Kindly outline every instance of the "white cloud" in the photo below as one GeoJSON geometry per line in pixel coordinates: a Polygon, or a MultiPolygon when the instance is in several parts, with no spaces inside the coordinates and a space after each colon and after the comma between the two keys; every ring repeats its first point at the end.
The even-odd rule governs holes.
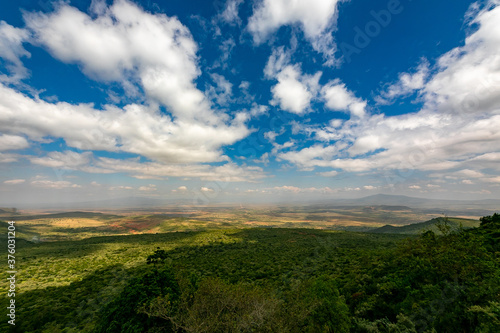
{"type": "Polygon", "coordinates": [[[4,135],[0,135],[0,151],[12,150],[16,150],[23,149],[29,147],[29,144],[25,138],[20,136],[3,134],[4,135]]]}
{"type": "Polygon", "coordinates": [[[266,40],[268,37],[282,26],[287,25],[299,25],[305,36],[311,43],[315,50],[322,53],[327,60],[328,64],[334,64],[334,55],[336,48],[332,35],[335,29],[338,13],[337,7],[340,0],[296,0],[292,1],[280,0],[262,0],[254,9],[253,15],[249,18],[248,29],[252,35],[255,43],[259,44],[266,40]]]}
{"type": "Polygon", "coordinates": [[[349,91],[346,87],[344,83],[339,81],[341,80],[337,79],[331,81],[324,86],[321,91],[322,96],[326,103],[325,102],[326,107],[332,110],[337,111],[349,111],[353,115],[359,117],[363,117],[365,113],[367,102],[361,99],[356,97],[353,92],[349,91]]]}
{"type": "Polygon", "coordinates": [[[336,189],[332,189],[328,187],[318,188],[315,187],[303,188],[298,187],[289,185],[284,185],[286,186],[278,186],[271,189],[269,189],[273,192],[282,193],[291,193],[295,194],[306,193],[329,194],[337,193],[339,191],[336,189]]]}
{"type": "Polygon", "coordinates": [[[468,119],[452,118],[445,114],[438,114],[428,111],[422,111],[416,114],[388,117],[381,115],[376,115],[360,121],[347,121],[341,128],[325,127],[320,129],[308,128],[311,132],[320,131],[326,141],[335,141],[332,145],[318,144],[314,145],[314,154],[311,154],[311,148],[305,148],[299,151],[292,151],[278,155],[282,159],[295,163],[301,168],[314,166],[340,168],[349,171],[360,171],[391,169],[441,170],[455,168],[468,163],[482,164],[474,160],[475,156],[482,155],[500,149],[500,132],[496,131],[500,123],[500,115],[482,115],[483,119],[468,119]]]}
{"type": "Polygon", "coordinates": [[[250,116],[255,117],[265,114],[269,111],[269,106],[265,105],[259,105],[255,103],[253,103],[252,107],[249,112],[250,116]]]}
{"type": "Polygon", "coordinates": [[[232,24],[240,24],[241,20],[238,15],[239,7],[243,2],[243,0],[227,0],[225,9],[224,10],[220,15],[224,22],[232,24]]]}
{"type": "Polygon", "coordinates": [[[461,177],[474,178],[479,178],[484,177],[484,174],[481,172],[474,170],[467,169],[463,169],[453,173],[453,174],[461,177]]]}
{"type": "Polygon", "coordinates": [[[253,161],[256,163],[261,163],[267,166],[269,162],[269,153],[267,152],[263,154],[262,154],[260,158],[261,159],[254,159],[253,161]]]}
{"type": "Polygon", "coordinates": [[[162,176],[181,177],[198,178],[202,180],[213,181],[238,182],[256,181],[266,177],[260,167],[239,167],[232,163],[227,163],[221,166],[199,165],[167,165],[159,163],[151,162],[142,163],[136,160],[119,160],[107,158],[101,158],[94,164],[99,168],[116,172],[125,172],[134,175],[162,176]]]}
{"type": "Polygon", "coordinates": [[[421,188],[421,186],[417,185],[411,185],[408,187],[409,189],[420,190],[421,188]]]}
{"type": "Polygon", "coordinates": [[[0,82],[12,83],[16,83],[28,76],[28,71],[24,66],[21,60],[22,57],[30,57],[30,53],[24,49],[22,44],[29,39],[29,35],[28,30],[16,28],[8,24],[4,21],[0,21],[0,58],[4,59],[7,62],[6,67],[10,74],[11,75],[0,74],[0,82]]]}
{"type": "Polygon", "coordinates": [[[298,193],[302,190],[300,188],[293,186],[288,186],[284,185],[286,186],[275,187],[272,189],[279,191],[284,191],[296,193],[298,193]]]}
{"type": "Polygon", "coordinates": [[[302,114],[309,110],[311,101],[316,97],[319,89],[319,82],[322,72],[317,72],[313,75],[302,74],[299,64],[293,65],[289,64],[290,57],[288,52],[281,47],[274,50],[268,61],[264,70],[266,78],[275,79],[279,82],[270,89],[273,95],[272,105],[278,105],[283,110],[297,114],[302,114]]]}
{"type": "Polygon", "coordinates": [[[42,157],[34,157],[30,158],[31,163],[44,166],[53,168],[74,169],[85,166],[89,164],[92,153],[90,152],[79,153],[71,151],[67,151],[63,152],[49,152],[46,156],[42,157]]]}
{"type": "Polygon", "coordinates": [[[138,190],[140,191],[144,191],[149,192],[155,191],[157,190],[156,185],[152,184],[147,185],[149,186],[140,186],[138,190]]]}
{"type": "Polygon", "coordinates": [[[291,54],[291,50],[286,50],[282,47],[274,48],[272,52],[264,69],[264,73],[267,78],[275,78],[290,62],[291,54]]]}
{"type": "Polygon", "coordinates": [[[172,192],[177,193],[183,194],[188,192],[188,188],[185,186],[180,186],[176,189],[172,190],[172,192]]]}
{"type": "Polygon", "coordinates": [[[271,89],[273,96],[272,104],[279,105],[281,109],[297,114],[302,114],[310,109],[310,103],[317,93],[319,80],[322,73],[320,71],[314,75],[302,75],[298,66],[294,66],[288,65],[276,76],[278,83],[271,89]]]}
{"type": "Polygon", "coordinates": [[[424,88],[427,79],[429,75],[429,63],[427,60],[423,60],[414,73],[403,73],[399,74],[398,81],[388,86],[376,99],[379,104],[388,104],[392,103],[395,99],[402,96],[406,96],[411,94],[415,91],[424,88]]]}
{"type": "Polygon", "coordinates": [[[113,190],[111,191],[118,190],[131,190],[134,188],[130,186],[126,186],[120,185],[122,186],[115,186],[109,187],[109,190],[113,190]]]}
{"type": "Polygon", "coordinates": [[[214,192],[214,190],[210,188],[205,187],[201,187],[200,190],[201,192],[212,193],[214,192]]]}
{"type": "Polygon", "coordinates": [[[230,63],[230,59],[232,55],[232,52],[236,44],[233,38],[231,37],[220,43],[219,48],[220,53],[220,57],[216,60],[215,60],[213,65],[212,68],[213,69],[220,67],[224,70],[225,70],[229,67],[230,63]]]}
{"type": "Polygon", "coordinates": [[[272,143],[273,147],[271,151],[271,154],[274,155],[283,150],[294,146],[295,145],[295,141],[293,140],[289,141],[288,141],[282,144],[279,144],[275,142],[272,143]]]}
{"type": "Polygon", "coordinates": [[[20,156],[16,154],[10,154],[0,153],[0,163],[9,163],[16,162],[20,156]]]}
{"type": "Polygon", "coordinates": [[[280,134],[273,131],[269,131],[264,133],[264,136],[269,142],[274,143],[277,136],[281,135],[280,134]]]}
{"type": "Polygon", "coordinates": [[[31,182],[31,185],[37,187],[53,189],[75,188],[79,188],[82,186],[75,184],[74,184],[68,181],[60,181],[40,180],[35,180],[31,182]]]}
{"type": "Polygon", "coordinates": [[[11,179],[13,180],[8,180],[4,181],[4,184],[13,185],[17,184],[21,184],[25,182],[25,179],[11,179]]]}
{"type": "Polygon", "coordinates": [[[317,173],[320,175],[324,177],[334,177],[338,175],[338,172],[334,170],[333,171],[323,172],[317,173]]]}
{"type": "Polygon", "coordinates": [[[220,124],[214,126],[177,120],[173,122],[169,116],[161,113],[159,109],[132,104],[121,109],[108,105],[102,110],[98,110],[87,104],[74,105],[62,102],[56,103],[49,103],[42,100],[33,99],[0,84],[0,130],[18,134],[23,134],[35,141],[44,141],[46,137],[63,138],[68,146],[84,150],[123,151],[142,155],[149,158],[169,163],[188,163],[222,161],[227,159],[220,151],[221,146],[231,144],[245,137],[250,132],[243,123],[246,119],[238,116],[230,125],[220,124]],[[35,115],[32,110],[37,110],[35,115]]]}
{"type": "Polygon", "coordinates": [[[484,181],[488,183],[500,183],[500,176],[495,176],[497,177],[492,177],[481,179],[484,181]]]}
{"type": "Polygon", "coordinates": [[[221,75],[213,72],[210,76],[212,80],[215,84],[215,86],[211,86],[207,89],[205,93],[210,100],[214,100],[216,104],[223,106],[227,105],[231,101],[232,91],[232,85],[225,77],[221,75]]]}
{"type": "Polygon", "coordinates": [[[317,161],[317,159],[327,159],[331,158],[336,152],[336,148],[333,146],[325,147],[318,144],[305,148],[299,151],[292,151],[284,153],[280,153],[277,158],[283,159],[298,165],[303,168],[310,167],[315,165],[313,161],[317,161]]]}
{"type": "Polygon", "coordinates": [[[242,182],[254,182],[266,177],[261,167],[249,166],[240,167],[233,163],[228,163],[217,166],[213,166],[206,164],[168,164],[156,162],[141,162],[138,158],[128,159],[117,159],[100,157],[98,158],[94,157],[91,152],[78,153],[69,151],[64,152],[52,152],[43,157],[35,158],[31,158],[32,163],[49,167],[73,169],[91,173],[126,173],[133,177],[141,179],[162,179],[162,177],[181,177],[198,178],[202,180],[213,181],[242,182]]]}

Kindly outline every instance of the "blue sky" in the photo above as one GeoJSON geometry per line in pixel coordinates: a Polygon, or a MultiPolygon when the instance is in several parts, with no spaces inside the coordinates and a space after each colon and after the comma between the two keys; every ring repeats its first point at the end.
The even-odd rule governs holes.
{"type": "Polygon", "coordinates": [[[225,201],[260,202],[356,197],[382,193],[441,198],[478,199],[500,197],[500,2],[385,0],[317,0],[115,1],[24,1],[0,3],[0,204],[5,205],[86,201],[135,196],[208,203],[225,201]]]}

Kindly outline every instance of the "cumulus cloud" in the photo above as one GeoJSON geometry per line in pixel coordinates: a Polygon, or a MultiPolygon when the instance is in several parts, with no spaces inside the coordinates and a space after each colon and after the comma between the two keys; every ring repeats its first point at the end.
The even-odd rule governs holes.
{"type": "Polygon", "coordinates": [[[4,74],[0,74],[0,82],[13,83],[17,83],[28,76],[29,72],[24,66],[21,59],[23,57],[30,57],[30,53],[24,49],[23,44],[25,42],[29,39],[29,33],[27,30],[14,27],[8,24],[4,21],[0,21],[0,58],[7,62],[6,67],[10,75],[4,74]]]}
{"type": "Polygon", "coordinates": [[[49,152],[46,156],[42,157],[34,157],[30,158],[31,163],[44,166],[53,168],[72,169],[76,169],[80,167],[83,167],[89,164],[92,153],[88,152],[81,153],[70,151],[63,152],[49,152]]]}
{"type": "Polygon", "coordinates": [[[17,154],[0,153],[0,163],[9,163],[16,162],[20,156],[17,154]]]}
{"type": "Polygon", "coordinates": [[[317,144],[310,147],[303,149],[299,151],[292,151],[284,153],[281,153],[277,156],[281,159],[283,159],[298,165],[302,167],[307,167],[314,166],[314,162],[312,161],[317,161],[319,159],[325,159],[327,160],[333,157],[336,152],[336,148],[334,146],[330,146],[326,147],[319,144],[317,144]],[[312,163],[307,161],[311,161],[312,163]]]}
{"type": "Polygon", "coordinates": [[[35,180],[31,182],[31,185],[38,187],[52,189],[56,189],[75,188],[80,188],[81,186],[77,184],[74,184],[68,181],[61,181],[41,180],[35,180]]]}
{"type": "Polygon", "coordinates": [[[399,97],[407,96],[411,94],[415,91],[419,90],[425,87],[425,84],[430,72],[429,67],[429,63],[427,60],[423,60],[414,73],[403,73],[399,74],[398,81],[388,86],[376,99],[379,104],[390,104],[399,97]]]}
{"type": "Polygon", "coordinates": [[[254,9],[254,13],[249,19],[247,30],[252,34],[255,43],[260,44],[281,27],[287,25],[298,25],[304,33],[305,37],[310,41],[314,49],[323,54],[329,64],[335,63],[334,56],[336,49],[332,34],[335,29],[338,13],[337,7],[340,0],[298,0],[294,1],[278,0],[261,0],[254,9]]]}
{"type": "Polygon", "coordinates": [[[109,187],[109,190],[115,191],[116,190],[131,190],[134,188],[130,186],[119,185],[121,186],[115,186],[109,187]]]}
{"type": "Polygon", "coordinates": [[[315,187],[303,188],[298,187],[294,186],[286,185],[284,186],[280,186],[269,189],[273,192],[282,193],[291,193],[295,194],[304,193],[330,194],[337,193],[339,189],[332,189],[328,187],[318,188],[315,187]]]}
{"type": "Polygon", "coordinates": [[[319,88],[319,82],[322,72],[318,72],[313,75],[302,74],[299,64],[293,65],[289,64],[289,53],[281,47],[274,50],[267,63],[264,72],[267,78],[271,79],[275,79],[279,82],[271,88],[273,99],[271,102],[272,105],[278,105],[283,110],[297,114],[302,114],[309,110],[311,102],[317,95],[319,88]]]}
{"type": "Polygon", "coordinates": [[[356,97],[353,92],[349,91],[344,84],[338,79],[329,82],[323,87],[321,91],[323,99],[325,100],[325,104],[328,109],[336,111],[349,111],[353,115],[359,117],[363,117],[365,113],[367,102],[361,99],[356,97]]]}
{"type": "Polygon", "coordinates": [[[23,149],[29,147],[29,144],[27,140],[23,137],[15,135],[10,135],[2,134],[4,135],[0,135],[0,151],[12,150],[16,150],[23,149]]]}
{"type": "Polygon", "coordinates": [[[308,75],[302,75],[298,66],[286,66],[277,76],[278,83],[271,89],[273,96],[272,104],[279,105],[281,109],[297,114],[302,114],[307,111],[310,107],[311,100],[315,97],[318,89],[321,72],[319,72],[312,76],[308,75]]]}
{"type": "Polygon", "coordinates": [[[2,183],[6,184],[11,185],[21,184],[25,182],[25,179],[14,179],[10,180],[7,180],[2,183]]]}
{"type": "Polygon", "coordinates": [[[176,193],[183,194],[188,192],[188,188],[185,186],[180,186],[176,189],[172,190],[173,193],[176,193]]]}
{"type": "Polygon", "coordinates": [[[155,191],[157,190],[156,185],[152,184],[147,185],[149,186],[140,186],[138,190],[140,191],[144,191],[149,192],[155,191]]]}
{"type": "Polygon", "coordinates": [[[135,104],[127,105],[122,109],[109,105],[105,106],[104,110],[99,110],[88,104],[50,103],[42,100],[34,99],[0,84],[0,130],[18,134],[23,134],[35,141],[44,141],[46,137],[63,138],[68,146],[84,150],[125,151],[169,163],[188,163],[222,161],[227,159],[220,151],[221,146],[231,144],[245,137],[250,132],[243,123],[244,118],[237,118],[229,125],[223,124],[212,126],[200,123],[193,123],[181,121],[174,121],[167,115],[161,113],[159,109],[135,104]]]}
{"type": "Polygon", "coordinates": [[[262,154],[260,158],[258,159],[257,159],[252,160],[256,163],[261,163],[267,166],[269,162],[269,153],[267,152],[263,154],[262,154]]]}
{"type": "Polygon", "coordinates": [[[331,144],[317,144],[311,147],[296,151],[281,153],[278,157],[296,164],[300,167],[327,167],[338,168],[355,172],[386,169],[407,169],[434,170],[453,169],[465,164],[475,162],[474,157],[500,149],[499,145],[500,135],[495,129],[500,125],[500,115],[482,115],[485,119],[453,118],[446,114],[440,114],[430,111],[422,111],[418,113],[389,117],[382,115],[376,115],[360,121],[346,121],[341,128],[327,126],[320,129],[308,128],[311,132],[319,131],[325,141],[335,141],[331,144]]]}
{"type": "Polygon", "coordinates": [[[333,171],[323,172],[319,172],[318,174],[324,177],[334,177],[338,175],[338,172],[334,170],[333,171]]]}
{"type": "Polygon", "coordinates": [[[202,180],[213,181],[242,182],[255,182],[266,177],[262,168],[249,166],[241,167],[233,163],[228,163],[217,166],[213,166],[206,164],[167,164],[156,162],[141,162],[138,158],[126,159],[116,159],[112,158],[96,157],[90,152],[79,153],[70,151],[64,152],[52,152],[42,157],[34,157],[30,159],[32,163],[49,167],[78,170],[90,173],[126,173],[134,177],[141,179],[162,179],[162,177],[181,177],[198,178],[202,180]]]}
{"type": "Polygon", "coordinates": [[[165,176],[197,178],[208,181],[243,182],[254,182],[266,177],[262,169],[258,167],[240,167],[231,162],[220,166],[200,165],[167,165],[159,163],[151,162],[142,163],[135,159],[125,160],[119,160],[108,158],[100,158],[95,162],[95,166],[101,169],[109,170],[115,172],[123,172],[135,175],[137,174],[146,176],[159,177],[165,176]]]}

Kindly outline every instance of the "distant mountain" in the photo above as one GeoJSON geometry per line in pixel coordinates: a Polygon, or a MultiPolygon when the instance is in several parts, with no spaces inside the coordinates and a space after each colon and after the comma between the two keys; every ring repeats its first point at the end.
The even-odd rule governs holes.
{"type": "Polygon", "coordinates": [[[420,206],[425,204],[429,201],[428,199],[411,197],[400,195],[375,194],[370,196],[354,199],[345,199],[339,200],[342,204],[365,205],[381,205],[402,206],[406,206],[413,207],[420,206]]]}
{"type": "Polygon", "coordinates": [[[16,208],[2,208],[4,207],[0,208],[0,215],[11,214],[19,215],[17,214],[19,214],[16,208]]]}
{"type": "Polygon", "coordinates": [[[376,194],[376,195],[353,199],[346,199],[332,200],[321,204],[322,207],[329,206],[406,206],[415,209],[422,209],[429,210],[430,213],[446,214],[459,211],[470,215],[480,215],[492,213],[496,211],[500,211],[500,200],[495,199],[477,200],[458,200],[432,199],[413,197],[401,195],[376,194]]]}

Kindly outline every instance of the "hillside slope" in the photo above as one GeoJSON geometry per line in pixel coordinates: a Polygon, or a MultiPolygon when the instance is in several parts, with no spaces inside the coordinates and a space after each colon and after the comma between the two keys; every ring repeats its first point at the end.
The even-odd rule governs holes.
{"type": "MultiPolygon", "coordinates": [[[[439,232],[439,225],[444,225],[446,219],[439,217],[441,218],[435,218],[424,222],[411,224],[403,226],[398,226],[386,225],[382,227],[371,230],[370,233],[379,233],[402,234],[415,235],[427,231],[439,232]]],[[[478,227],[480,222],[477,220],[457,218],[447,218],[447,223],[451,230],[457,230],[461,228],[467,229],[471,228],[478,227]]]]}

